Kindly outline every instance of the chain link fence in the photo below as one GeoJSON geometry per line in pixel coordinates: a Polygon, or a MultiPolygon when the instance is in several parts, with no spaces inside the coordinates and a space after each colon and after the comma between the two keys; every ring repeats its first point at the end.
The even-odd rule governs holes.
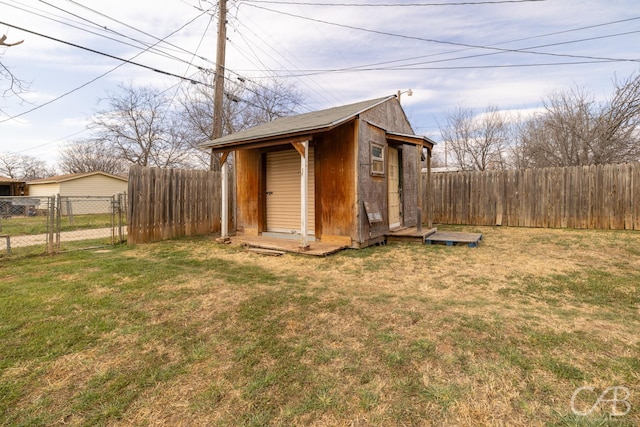
{"type": "Polygon", "coordinates": [[[59,251],[116,244],[126,241],[126,194],[118,194],[113,196],[83,197],[54,196],[48,197],[0,197],[0,257],[45,253],[54,253],[59,251]]]}

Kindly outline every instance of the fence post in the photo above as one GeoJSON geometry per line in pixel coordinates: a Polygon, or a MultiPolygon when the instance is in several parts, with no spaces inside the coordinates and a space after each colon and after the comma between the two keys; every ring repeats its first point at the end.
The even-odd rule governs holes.
{"type": "Polygon", "coordinates": [[[111,245],[113,245],[117,242],[115,241],[116,213],[118,208],[117,205],[118,201],[117,196],[116,194],[112,194],[110,202],[111,202],[111,216],[110,220],[111,224],[111,245]]]}
{"type": "Polygon", "coordinates": [[[119,193],[115,196],[115,201],[117,209],[117,217],[116,217],[118,233],[118,243],[122,243],[122,195],[123,194],[119,193]]]}
{"type": "MultiPolygon", "coordinates": [[[[66,203],[66,212],[69,219],[69,225],[74,225],[75,223],[72,204],[71,200],[69,197],[65,197],[66,203]]],[[[61,205],[62,207],[62,202],[61,205]]]]}
{"type": "Polygon", "coordinates": [[[58,205],[60,202],[60,196],[53,195],[47,199],[49,199],[48,225],[47,244],[47,253],[51,254],[54,253],[56,249],[59,245],[59,228],[60,210],[58,205]]]}
{"type": "Polygon", "coordinates": [[[124,205],[123,201],[124,197],[123,193],[118,193],[115,197],[115,206],[117,214],[116,218],[117,222],[118,234],[118,243],[122,243],[124,241],[123,226],[123,209],[124,205]]]}
{"type": "Polygon", "coordinates": [[[55,219],[56,217],[55,226],[55,247],[54,247],[56,251],[60,251],[60,238],[61,228],[62,206],[62,199],[59,194],[56,195],[55,212],[55,219]]]}

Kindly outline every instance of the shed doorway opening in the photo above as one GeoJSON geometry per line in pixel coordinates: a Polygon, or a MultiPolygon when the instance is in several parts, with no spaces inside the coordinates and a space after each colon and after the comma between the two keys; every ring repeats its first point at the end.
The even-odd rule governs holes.
{"type": "Polygon", "coordinates": [[[401,163],[398,149],[389,146],[388,151],[388,205],[389,227],[390,230],[396,229],[402,226],[401,201],[401,171],[400,167],[401,163]]]}
{"type": "MultiPolygon", "coordinates": [[[[301,156],[294,148],[280,151],[266,153],[266,232],[280,234],[282,238],[288,235],[292,237],[301,235],[301,226],[300,222],[301,210],[300,178],[301,172],[301,156]]],[[[315,186],[314,153],[313,147],[309,147],[308,175],[307,232],[308,236],[315,236],[315,186]]]]}

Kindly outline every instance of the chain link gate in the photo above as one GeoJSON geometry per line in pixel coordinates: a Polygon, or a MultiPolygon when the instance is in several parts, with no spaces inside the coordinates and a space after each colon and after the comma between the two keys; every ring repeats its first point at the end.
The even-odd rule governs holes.
{"type": "Polygon", "coordinates": [[[0,257],[18,254],[56,253],[60,251],[91,247],[117,244],[126,241],[126,194],[117,194],[112,196],[89,196],[85,197],[65,196],[35,197],[0,197],[0,244],[5,243],[6,251],[0,251],[0,257]]]}

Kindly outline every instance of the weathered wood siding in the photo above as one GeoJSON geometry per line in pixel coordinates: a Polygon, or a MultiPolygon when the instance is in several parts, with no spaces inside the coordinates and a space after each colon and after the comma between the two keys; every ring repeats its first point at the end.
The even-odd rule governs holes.
{"type": "Polygon", "coordinates": [[[129,172],[128,203],[128,243],[144,243],[185,236],[203,235],[220,232],[221,189],[219,172],[172,169],[148,168],[133,165],[129,172]]]}
{"type": "Polygon", "coordinates": [[[266,219],[262,208],[265,202],[264,198],[266,193],[264,178],[264,168],[263,159],[260,151],[256,149],[247,150],[243,149],[235,151],[236,168],[239,172],[236,179],[237,187],[237,217],[238,231],[253,235],[263,231],[266,224],[266,219]]]}
{"type": "Polygon", "coordinates": [[[400,148],[402,152],[402,185],[403,219],[405,227],[415,227],[417,223],[418,189],[418,181],[420,172],[416,147],[412,145],[405,144],[400,148]]]}
{"type": "Polygon", "coordinates": [[[314,138],[315,149],[316,193],[316,235],[320,237],[339,236],[347,237],[352,240],[357,240],[355,217],[356,213],[356,171],[357,147],[354,122],[351,122],[332,131],[314,138]]]}
{"type": "Polygon", "coordinates": [[[400,104],[397,99],[391,99],[383,103],[362,113],[360,116],[361,120],[385,129],[387,131],[408,134],[412,134],[414,133],[406,116],[400,104]]]}
{"type": "Polygon", "coordinates": [[[388,195],[388,188],[387,181],[388,171],[385,171],[385,176],[371,175],[370,142],[382,145],[385,149],[385,165],[388,164],[387,144],[385,131],[379,127],[371,125],[361,120],[359,124],[358,171],[359,227],[361,231],[358,243],[362,245],[368,241],[383,238],[384,234],[389,230],[389,221],[387,205],[388,195]],[[371,225],[368,220],[364,205],[365,202],[370,203],[376,203],[382,216],[382,222],[371,225]]]}
{"type": "MultiPolygon", "coordinates": [[[[360,243],[365,245],[382,238],[389,229],[389,223],[387,203],[388,199],[387,170],[384,176],[373,176],[370,172],[370,143],[374,142],[384,146],[387,155],[389,145],[386,139],[386,131],[413,135],[414,133],[406,116],[397,99],[392,99],[362,113],[359,119],[358,180],[358,223],[361,238],[360,243]],[[382,223],[370,225],[364,208],[364,202],[373,202],[377,203],[383,218],[382,223]]],[[[403,225],[410,226],[416,225],[418,196],[417,192],[418,166],[416,159],[416,148],[412,145],[393,145],[401,151],[402,161],[402,197],[403,225]]]]}
{"type": "Polygon", "coordinates": [[[604,165],[501,171],[441,173],[432,174],[432,184],[430,200],[434,223],[453,224],[520,226],[527,227],[613,229],[640,230],[640,164],[604,165]]]}

